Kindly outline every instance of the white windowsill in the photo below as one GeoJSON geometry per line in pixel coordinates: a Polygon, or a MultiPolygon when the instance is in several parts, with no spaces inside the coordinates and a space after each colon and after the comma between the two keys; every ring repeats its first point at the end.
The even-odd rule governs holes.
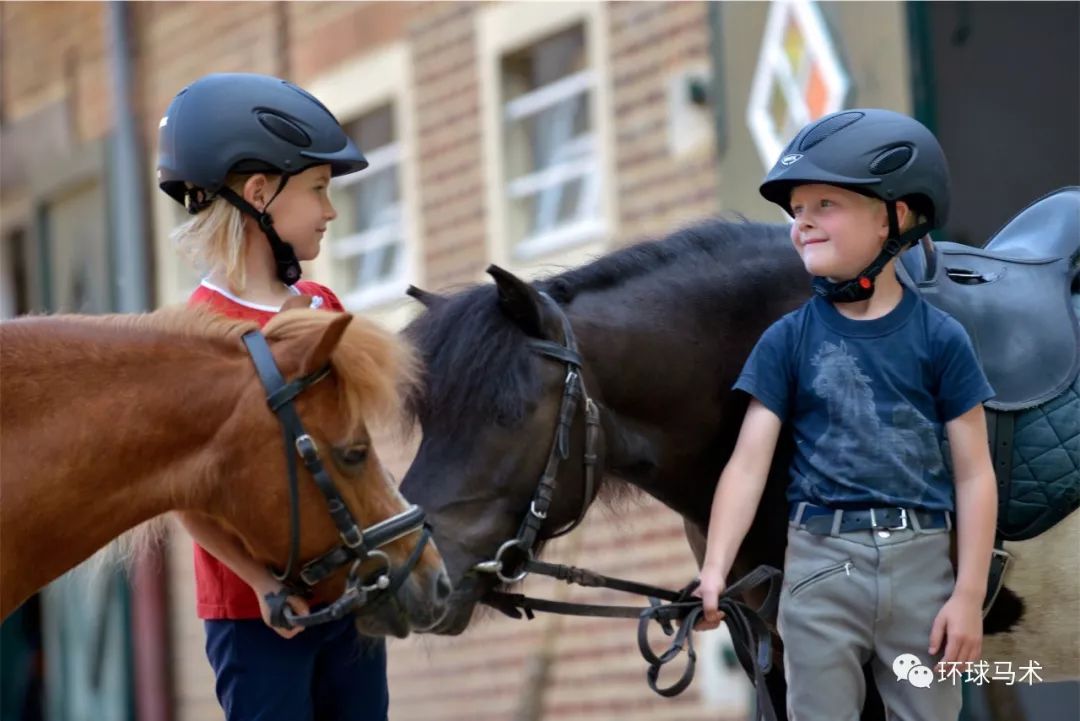
{"type": "Polygon", "coordinates": [[[381,282],[377,284],[370,284],[366,287],[347,294],[342,297],[342,304],[349,310],[364,310],[384,305],[388,303],[406,298],[405,292],[409,284],[407,279],[401,277],[381,282]]]}
{"type": "Polygon", "coordinates": [[[608,230],[607,226],[601,218],[591,218],[559,227],[553,230],[526,238],[514,245],[511,251],[512,259],[519,261],[526,261],[604,238],[608,230]]]}

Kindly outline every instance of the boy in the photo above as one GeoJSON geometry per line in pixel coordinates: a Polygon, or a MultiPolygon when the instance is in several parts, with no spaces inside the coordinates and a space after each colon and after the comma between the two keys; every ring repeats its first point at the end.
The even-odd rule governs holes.
{"type": "Polygon", "coordinates": [[[890,717],[930,721],[957,718],[961,707],[960,685],[936,679],[931,669],[941,661],[975,661],[981,652],[983,601],[996,521],[996,492],[982,403],[993,395],[962,326],[899,283],[893,267],[898,253],[947,219],[949,200],[948,168],[935,136],[915,120],[888,110],[862,109],[832,114],[802,129],[767,176],[759,191],[794,217],[791,238],[813,280],[815,297],[765,330],[734,386],[751,396],[736,448],[721,476],[714,499],[700,590],[708,629],[720,623],[716,600],[758,506],[781,427],[788,422],[796,442],[787,494],[790,523],[778,623],[785,650],[789,719],[824,721],[857,720],[866,694],[861,667],[869,660],[890,717]],[[948,551],[954,510],[958,535],[958,571],[955,578],[948,551]],[[951,478],[940,449],[943,433],[948,435],[953,471],[951,478]]]}

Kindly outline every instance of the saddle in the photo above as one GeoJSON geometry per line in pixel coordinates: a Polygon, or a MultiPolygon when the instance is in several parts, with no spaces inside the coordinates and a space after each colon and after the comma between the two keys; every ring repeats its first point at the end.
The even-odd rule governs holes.
{"type": "MultiPolygon", "coordinates": [[[[1079,506],[1075,468],[1054,479],[1022,477],[1014,483],[1016,412],[1042,407],[1055,399],[1064,406],[1071,403],[1080,370],[1080,324],[1074,294],[1080,294],[1080,187],[1066,187],[1035,201],[1010,221],[981,249],[950,242],[934,243],[924,237],[920,248],[902,253],[897,269],[902,281],[919,292],[930,303],[948,312],[966,328],[981,365],[997,395],[986,404],[990,443],[998,489],[999,513],[984,609],[988,613],[1000,592],[1010,557],[1002,542],[1030,539],[1057,523],[1079,506]]],[[[1062,439],[1051,433],[1053,447],[1062,439]]]]}
{"type": "Polygon", "coordinates": [[[967,330],[985,372],[997,395],[985,405],[992,410],[1013,411],[1035,407],[1058,396],[1070,386],[1080,370],[1080,326],[1070,297],[1080,274],[1080,187],[1069,187],[1057,191],[1029,205],[999,231],[982,249],[956,243],[921,241],[922,252],[915,248],[903,254],[897,268],[902,280],[919,291],[927,301],[954,316],[967,330]]]}

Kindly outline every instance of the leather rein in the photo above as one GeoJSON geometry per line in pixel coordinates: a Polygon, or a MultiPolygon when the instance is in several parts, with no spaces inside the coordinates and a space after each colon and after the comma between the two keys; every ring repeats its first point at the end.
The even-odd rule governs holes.
{"type": "MultiPolygon", "coordinates": [[[[596,477],[600,431],[599,405],[589,396],[582,373],[582,360],[570,321],[551,296],[540,292],[541,301],[561,320],[564,341],[529,339],[528,346],[542,356],[567,366],[559,413],[549,457],[517,536],[503,543],[493,559],[473,565],[473,571],[494,574],[504,584],[519,582],[531,573],[552,577],[574,585],[610,589],[647,597],[648,607],[571,603],[490,590],[480,601],[513,618],[533,618],[535,611],[581,616],[638,619],[638,647],[649,666],[646,678],[651,689],[662,696],[676,696],[692,682],[697,660],[692,639],[693,628],[703,613],[701,599],[692,595],[698,584],[696,580],[676,591],[608,576],[572,566],[542,562],[534,558],[538,542],[567,534],[581,523],[597,492],[596,477]],[[582,507],[575,521],[542,539],[540,534],[554,496],[560,463],[569,459],[569,434],[580,402],[585,408],[584,489],[582,507]],[[685,645],[689,661],[682,676],[673,685],[661,688],[657,684],[661,668],[678,656],[685,645]],[[669,648],[658,656],[650,647],[647,636],[650,621],[656,621],[667,636],[674,637],[669,648]],[[680,623],[677,631],[671,623],[680,623]]],[[[764,680],[772,665],[772,638],[764,619],[774,618],[779,600],[781,571],[768,566],[760,566],[724,590],[718,605],[725,616],[738,660],[754,684],[760,718],[772,721],[776,719],[764,680]],[[765,585],[765,598],[756,609],[739,600],[743,593],[765,585]]]]}
{"type": "Polygon", "coordinates": [[[246,332],[242,337],[266,392],[268,405],[278,418],[282,428],[288,472],[290,508],[290,549],[284,573],[271,568],[271,574],[287,588],[266,597],[271,610],[271,623],[281,628],[308,627],[337,620],[379,599],[395,594],[415,567],[431,536],[431,529],[426,525],[424,511],[415,505],[396,515],[363,529],[350,511],[324,466],[316,443],[305,431],[293,402],[299,394],[329,375],[329,366],[286,384],[275,362],[266,339],[258,330],[246,332]],[[328,511],[338,530],[341,543],[326,553],[300,567],[296,579],[292,574],[298,563],[300,536],[299,491],[296,459],[292,450],[300,457],[325,499],[328,511]],[[309,595],[315,586],[344,566],[349,566],[345,589],[339,598],[321,610],[308,614],[296,614],[285,600],[290,594],[309,595]],[[394,569],[389,557],[381,548],[404,536],[419,530],[422,534],[404,566],[394,569]],[[368,560],[378,560],[382,567],[375,573],[361,574],[360,567],[368,560]]]}

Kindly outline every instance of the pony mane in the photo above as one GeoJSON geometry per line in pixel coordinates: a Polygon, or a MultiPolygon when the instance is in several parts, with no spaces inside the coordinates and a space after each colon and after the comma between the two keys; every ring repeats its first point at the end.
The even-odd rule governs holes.
{"type": "MultiPolygon", "coordinates": [[[[511,428],[524,415],[527,404],[539,395],[539,381],[529,366],[535,355],[528,349],[523,332],[500,311],[496,287],[489,283],[469,287],[431,306],[407,327],[405,333],[420,351],[428,376],[406,399],[406,410],[411,418],[462,428],[471,417],[490,417],[511,428]]],[[[787,230],[782,226],[718,219],[709,219],[675,231],[663,239],[639,243],[609,254],[583,266],[537,281],[533,286],[550,294],[559,304],[568,304],[581,294],[613,289],[640,278],[663,272],[675,284],[702,277],[702,267],[716,276],[715,284],[735,296],[760,275],[753,266],[776,266],[778,251],[790,249],[787,230]]]]}
{"type": "Polygon", "coordinates": [[[425,376],[406,398],[406,411],[410,419],[436,423],[443,427],[460,428],[474,415],[496,419],[501,425],[512,427],[524,417],[525,403],[539,395],[541,385],[529,366],[534,355],[526,346],[524,333],[501,312],[495,285],[483,284],[463,290],[419,316],[405,330],[406,336],[416,344],[424,362],[425,376]]]}
{"type": "MultiPolygon", "coordinates": [[[[372,321],[353,315],[329,361],[338,381],[347,434],[352,434],[361,428],[366,420],[387,419],[396,415],[403,392],[417,384],[419,366],[415,354],[409,344],[372,321]]],[[[297,309],[283,311],[274,316],[262,330],[269,341],[283,340],[303,335],[325,327],[339,316],[321,310],[297,309]]]]}
{"type": "Polygon", "coordinates": [[[637,243],[608,254],[588,264],[538,281],[537,286],[562,303],[570,302],[580,293],[604,290],[617,287],[635,279],[666,269],[677,273],[680,265],[688,274],[694,274],[697,264],[722,262],[728,266],[768,259],[773,246],[787,248],[787,232],[777,233],[782,226],[750,222],[744,219],[732,220],[711,218],[676,230],[661,240],[637,243]]]}

